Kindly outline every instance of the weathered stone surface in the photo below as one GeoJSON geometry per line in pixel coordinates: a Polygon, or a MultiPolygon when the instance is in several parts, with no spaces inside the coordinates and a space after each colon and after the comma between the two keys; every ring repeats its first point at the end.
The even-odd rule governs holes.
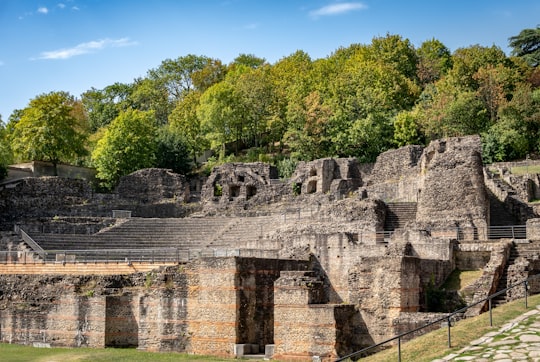
{"type": "Polygon", "coordinates": [[[184,176],[174,173],[170,170],[155,168],[150,168],[137,171],[121,178],[116,190],[119,198],[127,200],[135,200],[141,203],[156,203],[161,202],[166,199],[173,199],[179,202],[189,202],[189,186],[184,176]]]}
{"type": "Polygon", "coordinates": [[[421,167],[420,190],[418,201],[417,222],[427,225],[448,226],[461,226],[465,227],[472,226],[485,228],[488,224],[488,208],[487,197],[484,185],[483,166],[481,154],[481,143],[478,135],[469,137],[451,138],[434,141],[425,149],[420,162],[421,167]]]}

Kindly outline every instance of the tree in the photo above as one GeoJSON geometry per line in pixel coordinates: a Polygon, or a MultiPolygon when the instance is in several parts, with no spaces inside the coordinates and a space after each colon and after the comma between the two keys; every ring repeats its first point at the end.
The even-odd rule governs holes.
{"type": "Polygon", "coordinates": [[[169,126],[163,126],[158,129],[157,135],[156,158],[156,167],[170,169],[179,174],[188,174],[191,169],[190,157],[187,143],[182,135],[179,134],[170,130],[169,126]]]}
{"type": "Polygon", "coordinates": [[[398,113],[394,119],[393,126],[394,124],[394,143],[399,147],[407,145],[418,145],[423,143],[423,138],[416,117],[414,113],[410,111],[403,111],[398,113]]]}
{"type": "Polygon", "coordinates": [[[255,55],[251,54],[240,54],[240,55],[236,57],[233,61],[230,66],[232,67],[240,65],[241,66],[245,66],[249,68],[255,69],[262,66],[266,64],[266,60],[263,58],[256,57],[255,55]]]}
{"type": "Polygon", "coordinates": [[[4,179],[7,175],[7,166],[11,163],[12,159],[11,149],[9,143],[7,132],[1,117],[0,118],[0,180],[4,179]]]}
{"type": "Polygon", "coordinates": [[[329,108],[323,104],[319,93],[315,91],[306,96],[301,104],[292,105],[289,109],[288,118],[291,124],[284,136],[286,142],[290,147],[294,158],[305,160],[312,160],[318,158],[332,156],[330,153],[330,141],[328,133],[328,124],[330,113],[329,108]]]}
{"type": "Polygon", "coordinates": [[[79,157],[86,155],[87,151],[84,147],[86,136],[76,130],[80,126],[80,122],[73,113],[75,99],[66,92],[52,92],[35,97],[22,112],[18,121],[15,125],[11,140],[11,144],[14,154],[21,160],[27,160],[48,161],[52,163],[57,174],[56,168],[58,163],[72,161],[79,157]]]}
{"type": "Polygon", "coordinates": [[[139,169],[145,168],[153,166],[156,158],[156,147],[157,149],[155,118],[153,112],[149,111],[127,110],[119,114],[107,128],[103,137],[98,141],[97,145],[92,154],[92,159],[97,171],[97,177],[101,180],[101,184],[104,188],[111,189],[118,181],[121,177],[139,169]]]}
{"type": "Polygon", "coordinates": [[[133,91],[133,85],[120,83],[117,82],[100,90],[92,88],[81,95],[81,100],[88,117],[88,120],[91,132],[95,132],[100,128],[109,124],[112,120],[116,118],[121,111],[125,110],[131,106],[130,97],[133,91]]]}
{"type": "Polygon", "coordinates": [[[540,25],[533,29],[524,29],[517,35],[509,38],[509,45],[512,49],[512,55],[525,59],[528,64],[533,67],[537,67],[540,63],[540,25]]]}
{"type": "Polygon", "coordinates": [[[221,147],[220,158],[225,157],[225,147],[226,143],[239,140],[243,130],[242,120],[238,113],[238,100],[234,91],[234,87],[228,81],[223,81],[212,86],[201,96],[200,105],[197,110],[197,116],[201,123],[201,128],[210,144],[211,148],[215,149],[221,147]]]}
{"type": "Polygon", "coordinates": [[[190,153],[193,162],[195,165],[197,156],[203,152],[209,145],[204,135],[201,127],[201,123],[197,114],[201,95],[197,90],[186,95],[182,100],[178,102],[175,108],[170,114],[169,119],[170,131],[184,136],[184,140],[186,145],[190,153]]]}
{"type": "Polygon", "coordinates": [[[452,66],[452,58],[450,50],[439,41],[435,39],[431,39],[431,40],[423,42],[417,50],[418,57],[417,74],[419,81],[423,84],[433,83],[447,73],[447,72],[452,66]]]}
{"type": "Polygon", "coordinates": [[[149,79],[157,82],[158,88],[163,87],[166,91],[170,100],[173,102],[180,100],[185,94],[195,89],[194,79],[194,75],[202,71],[209,65],[215,65],[215,60],[205,56],[199,56],[191,54],[173,60],[169,59],[164,60],[158,68],[150,70],[147,75],[149,79]]]}

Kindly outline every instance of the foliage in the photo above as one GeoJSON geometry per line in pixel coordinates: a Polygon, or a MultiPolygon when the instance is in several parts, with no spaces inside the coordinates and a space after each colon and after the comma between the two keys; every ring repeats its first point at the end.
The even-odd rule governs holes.
{"type": "Polygon", "coordinates": [[[416,145],[423,144],[423,141],[420,129],[414,113],[407,111],[403,111],[396,115],[393,122],[394,130],[394,143],[399,147],[407,145],[416,145]]]}
{"type": "Polygon", "coordinates": [[[281,179],[287,179],[291,177],[295,171],[299,161],[293,158],[285,158],[277,162],[277,164],[278,174],[281,179]]]}
{"type": "Polygon", "coordinates": [[[128,174],[139,169],[150,167],[154,165],[156,148],[157,148],[155,118],[153,112],[145,112],[134,110],[128,110],[119,114],[107,128],[103,137],[98,141],[97,145],[92,154],[92,159],[97,171],[97,176],[101,181],[101,186],[110,189],[115,186],[120,177],[128,174]]]}
{"type": "Polygon", "coordinates": [[[7,167],[12,161],[12,154],[11,149],[9,144],[8,135],[6,131],[5,126],[2,121],[0,116],[0,181],[4,179],[7,175],[7,167]]]}
{"type": "MultiPolygon", "coordinates": [[[[509,57],[497,46],[488,47],[477,45],[460,48],[451,53],[445,45],[435,38],[425,41],[416,49],[408,39],[392,33],[373,38],[369,44],[353,44],[338,49],[328,57],[314,60],[300,49],[270,65],[265,59],[251,54],[241,54],[228,64],[209,57],[190,54],[173,59],[166,59],[156,68],[129,84],[115,83],[100,90],[92,88],[83,94],[80,102],[72,98],[69,103],[74,121],[71,128],[81,135],[90,134],[80,149],[95,150],[110,124],[122,114],[133,110],[152,113],[158,128],[164,130],[156,141],[160,148],[153,165],[172,165],[166,159],[175,153],[170,151],[188,149],[193,168],[199,156],[211,148],[218,156],[217,162],[228,160],[259,160],[282,159],[287,155],[299,160],[310,160],[323,157],[356,157],[362,162],[373,162],[377,155],[391,147],[424,143],[436,138],[482,134],[487,159],[503,160],[538,151],[540,146],[540,72],[537,67],[538,28],[525,30],[509,40],[515,57],[509,57]],[[245,158],[246,149],[252,149],[245,158]]],[[[13,111],[5,131],[19,158],[23,146],[34,144],[21,136],[22,126],[15,132],[17,124],[27,122],[29,110],[13,111]]],[[[85,159],[78,154],[65,157],[69,162],[84,163],[85,159]]]]}
{"type": "Polygon", "coordinates": [[[533,67],[537,67],[540,63],[540,26],[538,26],[534,29],[524,29],[517,35],[509,38],[509,45],[512,49],[512,54],[516,56],[521,57],[526,60],[527,63],[533,67]]]}
{"type": "Polygon", "coordinates": [[[170,169],[179,174],[188,174],[191,169],[191,165],[189,151],[187,145],[187,143],[181,134],[173,132],[167,127],[162,127],[158,129],[157,135],[156,158],[155,165],[156,167],[170,169]]]}
{"type": "Polygon", "coordinates": [[[20,160],[27,160],[48,161],[56,165],[60,162],[68,162],[86,154],[84,147],[86,136],[77,130],[80,122],[75,116],[73,112],[76,100],[66,92],[52,92],[47,94],[43,94],[31,100],[29,106],[24,109],[20,115],[20,119],[16,122],[11,139],[11,146],[16,157],[20,160]]]}

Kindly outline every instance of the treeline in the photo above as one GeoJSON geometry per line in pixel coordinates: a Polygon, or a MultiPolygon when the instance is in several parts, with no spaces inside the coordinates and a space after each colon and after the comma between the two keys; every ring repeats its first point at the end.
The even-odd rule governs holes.
{"type": "Polygon", "coordinates": [[[497,46],[488,47],[476,45],[458,49],[452,52],[437,39],[427,40],[417,48],[397,34],[375,37],[369,45],[355,44],[337,50],[326,58],[313,60],[304,51],[298,51],[272,64],[257,56],[242,54],[229,64],[204,56],[188,55],[164,61],[144,77],[127,84],[116,83],[101,89],[90,89],[77,98],[65,92],[51,92],[32,99],[27,107],[13,112],[6,125],[0,123],[0,164],[29,160],[65,162],[95,167],[103,187],[112,188],[121,176],[144,167],[166,167],[181,173],[190,173],[196,166],[196,157],[211,148],[216,156],[211,162],[263,160],[277,164],[284,176],[290,171],[295,161],[329,157],[356,157],[362,162],[371,162],[384,150],[410,144],[424,144],[436,138],[474,134],[482,134],[485,162],[501,161],[519,158],[538,151],[540,146],[540,27],[525,30],[508,40],[513,56],[508,56],[497,46]]]}

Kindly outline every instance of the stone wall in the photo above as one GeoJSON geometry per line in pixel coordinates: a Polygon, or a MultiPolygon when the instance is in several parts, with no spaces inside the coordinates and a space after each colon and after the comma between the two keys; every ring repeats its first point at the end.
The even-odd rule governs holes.
{"type": "Polygon", "coordinates": [[[67,216],[76,217],[112,217],[112,210],[119,209],[132,211],[132,217],[183,217],[189,212],[198,208],[185,204],[189,199],[189,186],[184,177],[162,169],[149,169],[138,171],[122,178],[116,192],[109,194],[100,194],[94,192],[89,182],[81,179],[74,179],[59,177],[53,177],[25,178],[11,184],[0,186],[0,230],[12,230],[15,223],[23,223],[29,220],[67,216]]]}
{"type": "Polygon", "coordinates": [[[361,172],[359,165],[356,159],[348,158],[338,158],[340,159],[325,158],[307,162],[302,161],[298,164],[294,174],[290,179],[290,183],[298,185],[301,194],[331,193],[338,195],[344,195],[354,191],[362,185],[361,172]]]}
{"type": "Polygon", "coordinates": [[[290,360],[306,360],[310,358],[318,358],[322,361],[330,361],[359,349],[359,345],[352,344],[355,327],[358,327],[358,320],[359,316],[353,305],[319,304],[325,300],[322,294],[323,282],[313,275],[303,272],[282,272],[280,277],[275,283],[275,325],[274,329],[275,339],[275,358],[290,360]]]}
{"type": "Polygon", "coordinates": [[[5,187],[0,189],[0,230],[6,230],[13,229],[13,224],[17,221],[23,219],[31,219],[41,217],[53,217],[57,215],[72,215],[74,209],[89,202],[94,195],[89,183],[83,180],[62,178],[58,177],[43,177],[41,178],[25,178],[7,188],[5,187]]]}
{"type": "Polygon", "coordinates": [[[137,171],[121,178],[119,183],[116,188],[116,192],[121,199],[128,200],[134,200],[140,203],[159,203],[166,199],[173,199],[179,202],[188,202],[190,197],[189,191],[189,185],[183,175],[174,173],[170,170],[154,168],[150,168],[137,171]]]}
{"type": "Polygon", "coordinates": [[[488,223],[488,204],[484,181],[480,138],[476,136],[457,138],[451,138],[433,141],[425,149],[420,162],[421,173],[420,184],[420,192],[417,208],[417,222],[422,225],[453,226],[486,228],[488,223]]]}
{"type": "Polygon", "coordinates": [[[369,197],[377,197],[386,201],[399,202],[416,202],[419,187],[418,182],[420,170],[418,164],[424,147],[411,145],[400,148],[396,150],[391,150],[381,153],[377,158],[376,162],[367,182],[367,191],[369,197]]]}

